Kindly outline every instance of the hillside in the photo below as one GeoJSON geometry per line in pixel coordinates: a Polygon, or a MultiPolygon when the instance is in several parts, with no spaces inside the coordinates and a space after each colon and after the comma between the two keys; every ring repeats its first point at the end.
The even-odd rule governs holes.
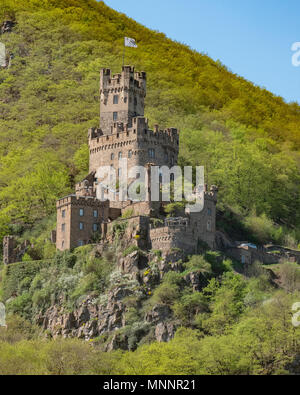
{"type": "MultiPolygon", "coordinates": [[[[0,235],[20,232],[25,224],[30,224],[53,213],[56,198],[70,191],[75,183],[87,170],[87,149],[86,142],[87,128],[99,124],[99,71],[101,67],[111,67],[115,72],[121,69],[123,36],[135,37],[139,44],[139,49],[127,49],[126,63],[134,64],[138,70],[145,70],[148,74],[148,93],[146,114],[152,124],[175,126],[181,128],[181,164],[205,164],[207,181],[220,186],[220,209],[228,207],[242,218],[250,215],[250,222],[270,220],[290,229],[294,247],[299,239],[299,189],[300,107],[296,104],[287,104],[283,100],[231,73],[222,65],[180,43],[171,41],[163,34],[149,30],[123,15],[108,8],[103,2],[76,0],[52,0],[19,2],[12,0],[2,0],[0,7],[0,22],[12,18],[16,23],[12,32],[4,34],[0,37],[14,57],[11,69],[0,71],[0,157],[0,235]]],[[[276,228],[266,234],[267,239],[276,233],[276,241],[285,231],[276,228]]]]}
{"type": "MultiPolygon", "coordinates": [[[[31,241],[21,262],[0,266],[0,301],[6,304],[7,328],[0,327],[0,374],[134,374],[171,374],[246,375],[299,374],[300,336],[298,324],[299,314],[292,306],[300,300],[300,268],[291,255],[280,253],[282,244],[300,250],[300,105],[290,104],[232,73],[220,63],[141,25],[95,0],[30,0],[22,3],[16,0],[2,0],[0,7],[0,28],[3,21],[13,21],[13,28],[0,36],[12,55],[11,68],[0,70],[0,243],[5,234],[12,234],[20,241],[31,241]],[[135,37],[139,49],[127,49],[126,62],[148,73],[147,115],[151,125],[180,127],[180,165],[205,165],[207,183],[219,186],[217,226],[233,240],[247,239],[260,244],[276,242],[271,253],[282,258],[278,264],[268,265],[235,261],[226,251],[211,251],[206,243],[198,243],[197,255],[189,256],[180,247],[157,250],[152,246],[143,247],[135,241],[147,236],[131,218],[130,210],[112,223],[105,240],[69,251],[57,251],[48,236],[56,224],[55,202],[57,198],[73,191],[75,183],[88,173],[87,129],[99,125],[99,69],[107,66],[117,73],[122,68],[123,36],[135,37]]],[[[171,203],[166,209],[176,213],[171,203]]]]}

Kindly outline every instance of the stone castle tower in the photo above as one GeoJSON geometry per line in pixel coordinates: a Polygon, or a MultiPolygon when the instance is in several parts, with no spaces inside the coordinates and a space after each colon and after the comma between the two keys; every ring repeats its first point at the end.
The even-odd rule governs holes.
{"type": "Polygon", "coordinates": [[[133,67],[128,66],[124,66],[121,74],[112,75],[110,69],[103,69],[100,74],[100,128],[94,128],[90,129],[88,135],[90,154],[90,173],[96,172],[99,167],[111,165],[118,171],[119,160],[123,158],[127,158],[129,168],[135,166],[145,166],[149,163],[158,166],[167,166],[172,167],[177,162],[179,147],[179,134],[178,130],[173,128],[165,130],[159,130],[158,125],[155,125],[153,130],[149,130],[148,121],[144,116],[144,112],[146,92],[146,72],[135,72],[133,67]]]}
{"type": "Polygon", "coordinates": [[[121,74],[111,75],[110,69],[102,69],[100,75],[100,127],[105,135],[112,134],[114,123],[122,123],[131,127],[133,118],[144,116],[144,102],[146,95],[146,73],[142,72],[135,72],[133,67],[128,66],[124,66],[121,74]]]}

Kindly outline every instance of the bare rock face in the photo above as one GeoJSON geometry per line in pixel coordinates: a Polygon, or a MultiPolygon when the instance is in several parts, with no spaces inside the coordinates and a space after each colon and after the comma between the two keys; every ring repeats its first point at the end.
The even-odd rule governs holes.
{"type": "Polygon", "coordinates": [[[192,272],[188,274],[184,277],[184,278],[187,284],[192,286],[194,292],[199,292],[207,285],[207,281],[203,275],[202,273],[196,272],[192,272]]]}
{"type": "Polygon", "coordinates": [[[157,341],[160,342],[167,342],[171,341],[174,337],[176,330],[176,326],[172,323],[164,323],[162,322],[158,324],[155,329],[155,336],[157,341]]]}
{"type": "Polygon", "coordinates": [[[146,322],[156,325],[155,328],[155,337],[158,342],[168,342],[173,339],[175,333],[177,328],[175,324],[170,321],[172,317],[172,312],[170,308],[166,305],[156,305],[152,310],[146,314],[145,319],[146,322]]]}
{"type": "Polygon", "coordinates": [[[153,323],[156,324],[161,322],[165,322],[167,320],[172,316],[172,312],[170,308],[166,305],[157,305],[151,310],[153,311],[148,312],[145,317],[145,321],[149,323],[153,323]]]}
{"type": "Polygon", "coordinates": [[[119,329],[125,326],[125,307],[121,300],[132,293],[127,289],[120,286],[109,293],[107,303],[103,304],[98,304],[92,297],[88,297],[74,312],[69,313],[65,313],[64,309],[55,305],[48,309],[43,317],[37,317],[37,323],[42,323],[43,329],[51,333],[51,336],[55,338],[59,336],[67,337],[76,337],[88,340],[109,332],[119,329]]]}
{"type": "Polygon", "coordinates": [[[120,335],[116,334],[117,335],[114,335],[112,339],[108,344],[105,351],[108,352],[109,352],[120,349],[123,350],[127,351],[128,349],[128,340],[126,336],[123,339],[120,335]]]}
{"type": "Polygon", "coordinates": [[[145,269],[146,268],[147,268],[148,261],[147,257],[142,254],[138,251],[135,251],[126,257],[122,257],[119,261],[119,267],[121,271],[125,274],[137,275],[140,271],[145,269]]]}

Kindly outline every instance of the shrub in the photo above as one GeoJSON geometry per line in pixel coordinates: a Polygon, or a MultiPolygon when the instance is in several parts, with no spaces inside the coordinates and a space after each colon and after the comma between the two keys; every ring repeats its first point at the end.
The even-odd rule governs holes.
{"type": "Polygon", "coordinates": [[[211,264],[207,262],[203,256],[199,255],[195,255],[190,258],[189,261],[184,264],[186,271],[183,273],[186,274],[193,272],[197,272],[201,273],[206,276],[210,276],[212,273],[212,269],[211,264]]]}
{"type": "Polygon", "coordinates": [[[245,227],[251,234],[254,238],[256,242],[263,244],[267,243],[273,240],[280,242],[281,236],[282,236],[280,228],[276,228],[273,222],[264,214],[260,216],[248,216],[244,221],[245,227]],[[274,240],[276,236],[279,239],[274,240]]]}
{"type": "Polygon", "coordinates": [[[185,295],[179,300],[174,304],[173,309],[176,317],[181,320],[183,324],[188,326],[192,325],[194,321],[195,315],[209,311],[208,304],[206,297],[202,293],[196,292],[191,294],[185,295]]]}
{"type": "Polygon", "coordinates": [[[278,273],[280,280],[281,285],[286,291],[290,292],[299,291],[300,289],[300,266],[294,263],[285,263],[281,265],[280,266],[278,273]]]}
{"type": "Polygon", "coordinates": [[[139,247],[132,245],[133,246],[129,246],[128,249],[127,247],[123,253],[123,257],[126,257],[136,251],[140,251],[139,247]]]}
{"type": "Polygon", "coordinates": [[[128,219],[132,217],[134,212],[134,211],[133,209],[129,209],[125,211],[122,216],[122,219],[128,219]]]}

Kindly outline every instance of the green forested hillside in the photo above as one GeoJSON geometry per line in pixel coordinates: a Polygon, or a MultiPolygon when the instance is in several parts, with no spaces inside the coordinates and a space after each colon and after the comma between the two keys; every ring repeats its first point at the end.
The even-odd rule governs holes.
{"type": "Polygon", "coordinates": [[[158,123],[162,126],[178,126],[181,130],[181,164],[206,165],[207,182],[220,185],[220,208],[229,208],[246,219],[245,223],[255,228],[267,228],[265,238],[281,239],[285,230],[273,227],[272,221],[289,228],[291,244],[297,245],[300,216],[299,170],[300,160],[300,107],[295,103],[287,104],[283,100],[231,73],[220,63],[181,44],[167,39],[164,34],[149,30],[123,15],[111,10],[102,2],[78,0],[0,0],[0,20],[13,19],[16,23],[12,33],[6,33],[0,37],[14,57],[11,68],[0,72],[0,236],[16,231],[16,224],[30,224],[54,212],[56,198],[71,191],[75,181],[88,171],[87,128],[99,124],[99,71],[101,67],[110,67],[117,73],[122,66],[123,36],[135,37],[139,44],[139,49],[127,49],[126,63],[134,64],[138,70],[145,70],[148,74],[147,114],[151,125],[158,123]]]}
{"type": "Polygon", "coordinates": [[[30,239],[34,245],[23,258],[25,262],[3,267],[0,276],[0,301],[6,303],[8,328],[0,328],[0,374],[299,374],[300,329],[292,325],[292,305],[300,299],[300,272],[298,264],[284,263],[266,268],[256,264],[246,270],[215,252],[206,251],[200,256],[190,257],[177,272],[172,270],[159,279],[157,265],[163,261],[159,251],[152,251],[153,258],[143,275],[150,279],[146,287],[120,272],[117,264],[133,249],[120,244],[122,238],[117,238],[111,248],[99,257],[90,245],[71,252],[55,253],[55,246],[47,242],[50,232],[55,226],[55,202],[57,198],[72,191],[75,183],[88,172],[87,128],[99,125],[99,69],[107,66],[117,73],[122,68],[123,36],[134,37],[139,43],[138,49],[127,49],[126,62],[148,73],[147,115],[151,124],[181,128],[180,165],[205,165],[207,183],[220,186],[218,226],[237,240],[245,236],[257,242],[276,241],[296,248],[300,241],[300,105],[290,104],[232,73],[220,63],[181,44],[167,39],[164,34],[152,31],[95,0],[0,0],[0,21],[13,20],[15,24],[12,32],[0,36],[13,58],[11,67],[0,71],[0,243],[4,234],[13,233],[23,239],[30,239]],[[41,318],[53,305],[71,312],[90,296],[100,305],[109,301],[108,296],[118,285],[129,292],[122,300],[126,325],[86,342],[75,339],[44,340],[52,334],[46,330],[41,339],[41,318]],[[155,343],[155,324],[144,320],[149,313],[158,305],[169,311],[177,331],[173,340],[168,343],[155,343]],[[103,352],[116,334],[121,343],[126,339],[127,351],[103,352]],[[188,278],[192,273],[205,280],[197,292],[188,278]]]}

